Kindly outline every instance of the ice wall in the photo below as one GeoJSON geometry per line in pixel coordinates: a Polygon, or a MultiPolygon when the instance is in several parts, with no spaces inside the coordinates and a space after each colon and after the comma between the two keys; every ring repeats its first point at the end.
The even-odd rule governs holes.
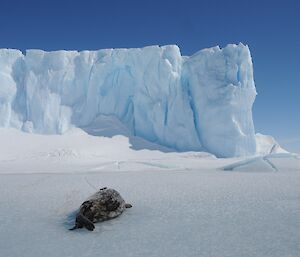
{"type": "Polygon", "coordinates": [[[83,127],[91,124],[98,115],[114,115],[128,126],[134,135],[183,151],[188,150],[206,150],[221,157],[255,154],[255,140],[251,109],[256,93],[253,78],[251,56],[247,46],[240,45],[229,45],[223,49],[217,47],[203,50],[190,57],[182,57],[179,48],[174,45],[160,47],[154,46],[138,49],[107,49],[96,51],[61,51],[47,52],[40,50],[28,50],[24,56],[19,50],[0,49],[0,126],[11,127],[34,133],[63,133],[73,126],[83,127]]]}
{"type": "Polygon", "coordinates": [[[183,87],[187,89],[190,96],[192,108],[195,114],[195,126],[202,144],[205,149],[219,156],[234,156],[247,155],[255,152],[256,147],[253,122],[252,119],[252,106],[256,96],[256,91],[253,76],[252,63],[249,48],[241,44],[237,45],[229,45],[223,49],[216,47],[200,51],[189,58],[183,63],[182,82],[183,87]]]}

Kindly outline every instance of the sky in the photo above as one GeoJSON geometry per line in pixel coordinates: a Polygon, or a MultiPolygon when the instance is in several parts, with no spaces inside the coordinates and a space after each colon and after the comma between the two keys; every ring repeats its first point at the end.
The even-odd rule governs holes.
{"type": "Polygon", "coordinates": [[[250,1],[242,0],[206,0],[184,0],[180,1],[160,0],[126,0],[79,0],[54,0],[50,1],[38,0],[17,1],[13,0],[0,0],[0,48],[16,48],[22,50],[36,48],[46,50],[58,50],[62,49],[89,50],[106,48],[141,47],[149,45],[156,45],[177,44],[180,48],[183,55],[190,55],[201,49],[218,45],[223,47],[230,43],[243,43],[249,45],[254,65],[254,76],[258,94],[253,107],[253,115],[255,127],[257,132],[274,136],[282,145],[292,151],[300,151],[300,12],[300,1],[292,0],[254,0],[250,1]]]}

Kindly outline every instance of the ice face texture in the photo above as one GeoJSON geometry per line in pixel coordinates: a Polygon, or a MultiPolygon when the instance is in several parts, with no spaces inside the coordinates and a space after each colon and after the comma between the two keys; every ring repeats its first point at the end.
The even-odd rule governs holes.
{"type": "Polygon", "coordinates": [[[251,155],[255,153],[255,137],[251,111],[256,93],[253,77],[252,61],[248,47],[242,44],[237,45],[229,45],[222,49],[216,47],[202,50],[190,57],[182,57],[178,47],[174,45],[149,47],[132,49],[107,49],[96,51],[61,51],[47,52],[40,50],[27,50],[25,56],[19,50],[7,49],[0,49],[0,126],[17,128],[29,132],[47,134],[57,134],[66,132],[71,126],[82,127],[88,126],[100,115],[114,116],[129,127],[132,134],[180,151],[193,150],[201,150],[208,151],[220,157],[251,155]]]}
{"type": "Polygon", "coordinates": [[[255,152],[254,128],[252,118],[252,107],[256,94],[251,57],[248,47],[241,44],[239,45],[229,45],[222,50],[218,47],[207,49],[200,51],[189,58],[183,63],[182,83],[183,87],[189,92],[191,107],[194,113],[195,126],[199,136],[200,141],[206,150],[219,156],[235,156],[248,155],[255,152]]]}

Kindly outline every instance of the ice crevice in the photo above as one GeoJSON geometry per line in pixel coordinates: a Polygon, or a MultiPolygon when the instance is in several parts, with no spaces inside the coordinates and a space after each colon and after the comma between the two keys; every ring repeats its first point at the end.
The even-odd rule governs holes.
{"type": "Polygon", "coordinates": [[[269,160],[267,156],[264,156],[262,159],[268,164],[269,164],[274,171],[278,171],[277,167],[269,160]]]}
{"type": "Polygon", "coordinates": [[[244,160],[241,160],[225,166],[220,168],[221,170],[228,171],[235,171],[258,172],[285,172],[289,170],[294,170],[294,166],[299,167],[299,155],[286,152],[278,152],[276,153],[272,153],[260,156],[251,157],[244,160]]]}

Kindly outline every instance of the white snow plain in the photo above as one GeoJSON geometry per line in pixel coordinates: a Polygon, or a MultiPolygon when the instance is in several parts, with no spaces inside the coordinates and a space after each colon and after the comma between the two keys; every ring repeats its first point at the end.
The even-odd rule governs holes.
{"type": "Polygon", "coordinates": [[[185,152],[179,153],[136,137],[129,137],[125,135],[111,136],[110,131],[124,125],[107,118],[102,127],[96,126],[94,133],[103,133],[107,136],[93,136],[79,129],[74,129],[63,135],[42,135],[25,133],[15,129],[0,129],[0,256],[19,257],[59,257],[63,256],[82,257],[94,256],[113,257],[237,257],[298,257],[300,249],[300,161],[297,155],[286,153],[278,153],[254,157],[248,159],[236,158],[219,159],[210,154],[202,152],[185,152]],[[96,231],[90,232],[84,229],[68,231],[74,225],[75,212],[82,202],[100,188],[105,186],[118,190],[127,202],[132,203],[133,207],[116,219],[96,224],[96,231]]]}
{"type": "Polygon", "coordinates": [[[87,127],[96,120],[99,115],[114,116],[129,128],[132,134],[153,142],[181,151],[208,151],[219,157],[228,157],[250,155],[254,154],[256,149],[254,128],[252,118],[252,107],[256,94],[251,56],[248,46],[241,44],[237,45],[231,44],[222,49],[215,47],[202,50],[189,57],[182,56],[177,45],[159,46],[131,49],[107,49],[96,51],[61,51],[47,52],[40,50],[27,50],[25,55],[20,50],[8,49],[0,49],[0,126],[17,128],[23,131],[46,134],[63,134],[72,127],[87,127]]]}

